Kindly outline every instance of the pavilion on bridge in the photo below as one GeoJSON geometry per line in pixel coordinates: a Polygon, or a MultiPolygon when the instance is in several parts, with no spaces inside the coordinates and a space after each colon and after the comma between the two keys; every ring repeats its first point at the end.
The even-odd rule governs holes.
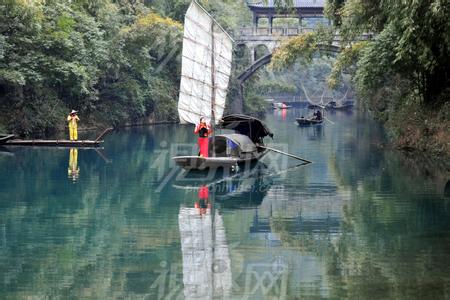
{"type": "Polygon", "coordinates": [[[274,0],[248,0],[247,4],[253,15],[253,26],[258,28],[260,19],[267,19],[269,28],[273,29],[273,22],[275,18],[297,18],[301,26],[303,20],[308,20],[315,19],[316,22],[310,22],[314,24],[318,22],[316,21],[322,22],[324,19],[324,10],[325,0],[291,0],[292,2],[289,7],[281,6],[274,0]]]}

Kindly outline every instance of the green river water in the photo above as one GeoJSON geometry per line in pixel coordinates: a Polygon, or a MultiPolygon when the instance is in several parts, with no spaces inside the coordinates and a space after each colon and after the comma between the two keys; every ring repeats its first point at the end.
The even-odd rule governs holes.
{"type": "Polygon", "coordinates": [[[429,299],[450,298],[450,198],[445,192],[448,174],[428,160],[409,157],[386,147],[382,127],[360,112],[327,114],[328,121],[321,126],[302,128],[295,124],[295,117],[308,112],[296,109],[285,112],[269,112],[264,121],[275,135],[269,144],[311,160],[313,164],[297,167],[298,161],[270,153],[263,160],[265,166],[227,180],[205,180],[183,176],[171,163],[170,158],[182,150],[190,152],[196,140],[192,126],[165,125],[119,130],[106,137],[103,151],[85,150],[16,148],[0,149],[0,299],[39,298],[209,299],[214,298],[247,299],[317,299],[321,298],[380,299],[429,299]]]}

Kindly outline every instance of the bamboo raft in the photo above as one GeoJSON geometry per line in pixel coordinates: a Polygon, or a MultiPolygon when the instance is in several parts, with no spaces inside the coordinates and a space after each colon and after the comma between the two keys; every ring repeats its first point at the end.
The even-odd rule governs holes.
{"type": "Polygon", "coordinates": [[[43,147],[47,147],[80,148],[95,148],[100,147],[103,142],[102,138],[110,131],[112,130],[112,128],[108,128],[101,133],[95,140],[78,140],[74,141],[68,140],[50,140],[36,139],[32,140],[12,139],[6,141],[1,145],[6,146],[24,146],[43,147]]]}

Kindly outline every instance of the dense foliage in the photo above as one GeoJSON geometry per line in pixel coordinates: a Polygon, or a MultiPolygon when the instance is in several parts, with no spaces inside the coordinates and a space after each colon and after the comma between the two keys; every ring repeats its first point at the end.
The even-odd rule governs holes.
{"type": "Polygon", "coordinates": [[[9,129],[25,135],[46,134],[58,127],[66,125],[62,121],[70,109],[80,110],[85,122],[87,117],[96,118],[106,123],[113,124],[143,117],[153,111],[156,105],[160,110],[159,117],[166,118],[174,114],[172,103],[175,99],[177,88],[178,53],[180,48],[182,27],[180,23],[163,17],[141,4],[111,1],[31,1],[5,0],[0,7],[0,98],[0,121],[9,129]]]}
{"type": "MultiPolygon", "coordinates": [[[[45,136],[66,126],[64,119],[71,109],[79,110],[83,126],[96,125],[113,125],[162,120],[178,120],[176,109],[180,76],[180,57],[184,14],[191,0],[148,0],[144,1],[122,0],[76,0],[72,1],[54,0],[29,1],[21,0],[2,0],[0,4],[0,132],[9,131],[28,136],[45,136]]],[[[244,1],[210,1],[201,2],[228,30],[250,18],[244,1]]]]}
{"type": "MultiPolygon", "coordinates": [[[[328,81],[331,86],[338,85],[342,71],[351,73],[357,91],[366,106],[389,125],[390,132],[396,141],[401,141],[401,146],[423,149],[432,144],[436,152],[447,152],[450,139],[448,131],[449,119],[450,78],[448,68],[450,64],[450,6],[441,0],[395,1],[353,0],[328,0],[326,10],[327,15],[334,23],[333,31],[339,32],[342,40],[342,49],[336,60],[328,81]],[[362,33],[371,33],[374,38],[365,42],[356,42],[362,33]],[[413,139],[407,139],[411,134],[415,134],[413,139]]],[[[307,62],[311,60],[314,51],[320,48],[319,45],[329,45],[329,35],[324,37],[322,33],[308,33],[290,40],[274,55],[274,66],[288,66],[299,57],[307,62]]]]}
{"type": "Polygon", "coordinates": [[[114,124],[143,117],[154,111],[156,105],[161,108],[155,118],[167,118],[174,114],[172,102],[176,95],[177,83],[176,71],[178,67],[177,53],[171,50],[181,48],[177,45],[181,42],[181,24],[170,19],[164,18],[139,3],[117,3],[113,1],[31,1],[5,0],[0,7],[0,99],[0,122],[10,130],[26,135],[44,135],[66,124],[62,121],[70,108],[79,110],[85,122],[88,117],[105,123],[114,124]]]}

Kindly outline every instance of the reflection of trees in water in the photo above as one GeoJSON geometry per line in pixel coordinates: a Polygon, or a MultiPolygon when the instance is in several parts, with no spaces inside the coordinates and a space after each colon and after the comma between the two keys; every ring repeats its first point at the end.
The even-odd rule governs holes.
{"type": "MultiPolygon", "coordinates": [[[[94,151],[79,150],[78,165],[83,172],[76,186],[67,180],[67,163],[69,159],[68,150],[20,150],[12,160],[0,160],[0,183],[0,197],[8,200],[0,202],[0,257],[2,269],[0,273],[0,299],[5,296],[20,297],[35,295],[62,297],[67,296],[109,298],[118,296],[156,297],[161,290],[163,294],[169,293],[169,284],[175,285],[175,290],[179,289],[182,272],[179,229],[178,224],[179,202],[184,196],[184,191],[168,188],[159,194],[154,191],[159,184],[157,171],[151,167],[159,164],[160,153],[169,149],[170,143],[161,145],[161,141],[190,141],[183,129],[172,127],[130,129],[123,133],[115,133],[105,146],[105,153],[113,162],[107,165],[94,151]],[[15,170],[9,174],[3,170],[15,170]]],[[[241,198],[255,190],[254,182],[234,182],[230,187],[236,193],[233,197],[241,198]]],[[[163,172],[168,170],[170,158],[167,154],[163,172]]],[[[229,199],[225,192],[223,200],[229,199]]],[[[190,134],[192,129],[185,128],[190,134]]]]}
{"type": "MultiPolygon", "coordinates": [[[[450,257],[450,239],[447,234],[450,229],[450,204],[443,199],[442,192],[436,189],[436,176],[424,176],[422,169],[417,160],[406,159],[402,154],[385,150],[363,143],[352,143],[352,160],[336,158],[332,165],[338,182],[342,188],[352,189],[351,200],[345,208],[345,215],[341,230],[341,235],[336,245],[327,256],[329,277],[332,282],[333,292],[337,297],[362,298],[439,298],[447,294],[450,275],[446,262],[450,257]]],[[[368,129],[360,129],[361,140],[368,140],[364,135],[371,134],[368,129]]]]}
{"type": "MultiPolygon", "coordinates": [[[[335,155],[329,159],[328,167],[337,183],[336,190],[330,189],[326,195],[313,191],[308,195],[308,191],[297,192],[281,191],[280,197],[274,196],[272,214],[265,219],[259,216],[258,228],[276,233],[284,248],[301,252],[303,256],[312,255],[325,263],[330,298],[380,299],[391,298],[443,298],[448,294],[449,270],[446,262],[450,259],[450,239],[448,235],[450,228],[450,207],[443,195],[446,173],[439,171],[440,167],[428,161],[425,167],[416,159],[406,158],[401,154],[383,148],[383,138],[378,127],[363,124],[342,132],[335,132],[336,148],[335,155]],[[318,205],[333,202],[336,208],[329,209],[318,205]],[[324,201],[324,197],[330,197],[331,201],[324,201]],[[323,212],[313,216],[312,212],[323,212]],[[310,198],[310,208],[306,204],[310,198]]],[[[287,178],[285,186],[290,182],[287,178]]]]}
{"type": "Polygon", "coordinates": [[[0,298],[6,297],[45,296],[62,297],[66,296],[111,298],[115,295],[144,295],[150,293],[153,282],[158,279],[161,261],[182,261],[178,246],[179,240],[176,208],[162,201],[159,195],[154,193],[154,175],[149,167],[156,157],[148,154],[154,147],[154,135],[158,141],[170,136],[171,132],[158,132],[157,127],[154,133],[140,134],[114,134],[105,151],[114,161],[108,165],[93,151],[79,150],[78,165],[83,171],[83,175],[75,186],[67,180],[68,150],[34,150],[26,149],[16,150],[16,158],[0,161],[0,183],[2,181],[0,211],[0,266],[0,298]]]}

